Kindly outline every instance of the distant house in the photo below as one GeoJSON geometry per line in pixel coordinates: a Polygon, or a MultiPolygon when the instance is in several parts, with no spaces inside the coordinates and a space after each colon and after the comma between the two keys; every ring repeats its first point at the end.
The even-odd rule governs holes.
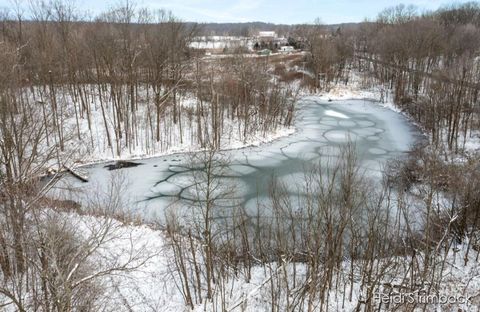
{"type": "Polygon", "coordinates": [[[279,50],[280,52],[285,53],[293,52],[295,50],[293,46],[281,46],[279,50]]]}
{"type": "Polygon", "coordinates": [[[250,49],[253,44],[251,39],[247,37],[227,36],[199,36],[194,38],[189,44],[189,47],[195,50],[202,50],[206,53],[214,54],[223,53],[227,51],[234,51],[241,48],[250,49]]]}
{"type": "Polygon", "coordinates": [[[277,35],[275,31],[260,31],[257,37],[258,41],[267,42],[274,42],[277,37],[277,35]]]}

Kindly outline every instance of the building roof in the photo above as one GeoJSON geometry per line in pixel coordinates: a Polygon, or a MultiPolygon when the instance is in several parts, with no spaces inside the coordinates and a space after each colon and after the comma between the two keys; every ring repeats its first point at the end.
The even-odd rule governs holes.
{"type": "Polygon", "coordinates": [[[258,35],[260,37],[276,37],[276,32],[272,31],[260,31],[258,35]]]}

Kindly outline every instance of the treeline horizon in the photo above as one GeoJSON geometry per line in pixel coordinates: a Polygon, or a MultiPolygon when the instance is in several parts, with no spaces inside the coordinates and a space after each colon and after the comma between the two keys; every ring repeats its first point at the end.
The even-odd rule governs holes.
{"type": "MultiPolygon", "coordinates": [[[[198,27],[201,31],[201,35],[215,35],[244,36],[247,32],[251,35],[259,31],[275,31],[281,34],[287,34],[290,32],[295,32],[295,28],[313,26],[320,24],[328,31],[334,31],[340,28],[355,29],[363,25],[373,23],[378,23],[378,17],[369,18],[365,17],[362,21],[354,22],[322,23],[321,16],[309,22],[287,24],[259,21],[233,22],[197,22],[186,20],[176,17],[177,21],[191,27],[198,27]]],[[[124,1],[103,10],[99,13],[94,13],[84,9],[75,7],[75,1],[70,1],[66,4],[77,13],[74,20],[68,22],[75,24],[87,24],[99,22],[104,20],[105,16],[123,6],[130,7],[136,10],[153,13],[156,12],[162,12],[167,15],[176,16],[176,12],[171,10],[167,10],[163,8],[151,10],[146,7],[138,6],[136,1],[124,1]]],[[[27,7],[21,6],[19,1],[13,1],[11,7],[0,7],[0,18],[5,21],[28,23],[34,23],[38,22],[38,18],[34,12],[40,7],[53,6],[63,4],[62,1],[56,0],[51,1],[31,1],[27,7]]],[[[435,10],[423,10],[418,16],[430,16],[453,10],[476,3],[472,1],[459,4],[441,6],[435,10]]],[[[162,23],[162,21],[148,20],[150,21],[133,21],[132,25],[144,25],[162,23]]],[[[419,13],[419,7],[410,4],[408,8],[419,13]]],[[[381,15],[385,9],[380,9],[378,15],[381,15]]],[[[53,19],[49,22],[56,22],[53,19]]]]}

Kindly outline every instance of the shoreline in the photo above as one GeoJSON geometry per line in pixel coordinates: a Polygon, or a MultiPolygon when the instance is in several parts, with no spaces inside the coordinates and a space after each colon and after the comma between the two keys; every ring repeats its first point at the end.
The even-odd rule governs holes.
{"type": "MultiPolygon", "coordinates": [[[[391,101],[382,102],[376,98],[376,91],[366,90],[355,90],[355,85],[353,84],[339,90],[348,93],[344,96],[340,96],[331,92],[333,91],[309,94],[305,93],[296,101],[298,103],[305,99],[313,98],[332,103],[339,101],[360,100],[367,101],[394,112],[404,117],[410,124],[416,128],[423,138],[428,140],[428,135],[424,129],[407,114],[396,108],[391,101]],[[354,96],[357,91],[359,96],[354,96]]],[[[101,159],[84,162],[75,162],[75,168],[86,168],[97,165],[114,163],[121,161],[139,161],[157,158],[181,155],[199,152],[205,150],[201,148],[183,149],[180,148],[156,154],[127,157],[101,159]]],[[[275,135],[265,140],[254,140],[248,143],[228,146],[219,150],[223,152],[234,151],[255,147],[260,147],[264,145],[269,144],[288,137],[300,131],[296,124],[298,111],[294,117],[293,126],[279,130],[280,135],[275,135]]]]}

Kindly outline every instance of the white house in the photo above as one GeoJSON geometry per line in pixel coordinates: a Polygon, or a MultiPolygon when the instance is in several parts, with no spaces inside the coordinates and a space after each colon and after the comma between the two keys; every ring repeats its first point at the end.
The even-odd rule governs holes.
{"type": "Polygon", "coordinates": [[[293,52],[294,51],[294,47],[292,46],[281,46],[279,50],[280,52],[285,53],[293,52]]]}
{"type": "Polygon", "coordinates": [[[277,37],[277,35],[275,31],[260,31],[258,34],[258,39],[259,41],[268,42],[273,42],[277,37]]]}

